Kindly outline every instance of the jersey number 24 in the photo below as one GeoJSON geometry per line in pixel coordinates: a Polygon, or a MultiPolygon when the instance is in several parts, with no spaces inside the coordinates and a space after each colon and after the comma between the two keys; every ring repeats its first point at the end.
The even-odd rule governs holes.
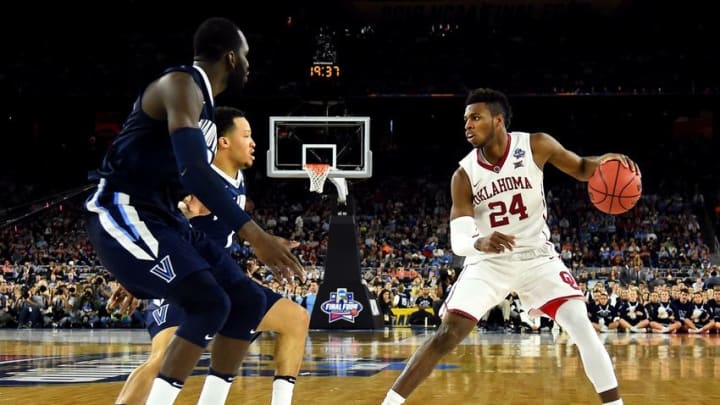
{"type": "Polygon", "coordinates": [[[508,225],[510,221],[509,215],[519,215],[518,219],[522,220],[528,217],[527,209],[522,200],[522,195],[518,193],[513,196],[508,209],[504,201],[495,201],[488,204],[488,207],[491,211],[490,216],[490,225],[492,228],[501,226],[508,225]]]}

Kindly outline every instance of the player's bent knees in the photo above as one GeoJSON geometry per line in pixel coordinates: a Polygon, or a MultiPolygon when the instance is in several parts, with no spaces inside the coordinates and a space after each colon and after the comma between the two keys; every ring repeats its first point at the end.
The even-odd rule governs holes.
{"type": "Polygon", "coordinates": [[[287,299],[280,299],[275,303],[262,320],[258,328],[259,331],[274,331],[280,334],[302,336],[306,336],[309,328],[310,317],[306,309],[299,305],[287,299]]]}
{"type": "Polygon", "coordinates": [[[291,322],[293,326],[292,328],[296,333],[300,333],[306,335],[309,329],[310,317],[306,309],[299,305],[293,305],[293,312],[290,317],[291,322]]]}
{"type": "Polygon", "coordinates": [[[230,298],[209,272],[203,271],[191,274],[171,291],[168,297],[169,301],[182,307],[186,314],[186,319],[177,331],[177,335],[201,347],[205,347],[212,337],[224,324],[230,312],[231,306],[230,298]]]}

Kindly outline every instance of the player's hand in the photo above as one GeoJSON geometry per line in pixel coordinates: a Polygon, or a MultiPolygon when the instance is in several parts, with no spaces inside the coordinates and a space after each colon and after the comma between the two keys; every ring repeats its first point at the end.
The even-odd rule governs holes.
{"type": "Polygon", "coordinates": [[[112,294],[106,305],[107,312],[112,312],[115,308],[119,308],[119,312],[122,314],[132,314],[139,305],[140,304],[140,300],[136,298],[121,285],[118,282],[118,286],[112,294]]]}
{"type": "Polygon", "coordinates": [[[601,164],[609,160],[619,160],[623,165],[631,170],[641,177],[641,173],[638,165],[626,155],[614,153],[609,153],[602,156],[600,160],[600,164],[601,164]]]}
{"type": "Polygon", "coordinates": [[[188,219],[199,216],[209,215],[210,213],[209,209],[196,197],[193,195],[187,195],[183,200],[178,203],[178,207],[185,217],[188,219]]]}
{"type": "Polygon", "coordinates": [[[512,251],[515,244],[515,236],[511,235],[506,235],[502,233],[495,231],[491,235],[480,238],[475,242],[474,247],[481,252],[492,253],[501,253],[505,251],[505,249],[512,251]]]}
{"type": "Polygon", "coordinates": [[[297,242],[289,241],[285,239],[274,236],[262,231],[262,234],[255,238],[251,243],[255,254],[259,260],[266,264],[280,282],[284,278],[292,279],[293,275],[297,275],[304,282],[306,277],[304,269],[297,257],[290,251],[290,248],[297,246],[297,242]]]}

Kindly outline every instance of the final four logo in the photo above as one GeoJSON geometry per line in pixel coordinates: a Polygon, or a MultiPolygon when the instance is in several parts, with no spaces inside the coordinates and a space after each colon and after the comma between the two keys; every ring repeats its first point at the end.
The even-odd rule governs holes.
{"type": "Polygon", "coordinates": [[[363,309],[362,304],[354,300],[354,292],[348,292],[346,288],[339,288],[334,292],[330,292],[330,299],[322,303],[321,310],[329,315],[329,323],[332,323],[338,320],[345,320],[354,323],[355,319],[363,309]]]}

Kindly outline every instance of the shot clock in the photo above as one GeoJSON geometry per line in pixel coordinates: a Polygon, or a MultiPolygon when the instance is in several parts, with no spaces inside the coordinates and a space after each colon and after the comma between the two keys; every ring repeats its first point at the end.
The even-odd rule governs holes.
{"type": "Polygon", "coordinates": [[[344,85],[345,79],[343,70],[339,64],[332,62],[315,62],[308,68],[305,83],[305,96],[317,99],[332,99],[340,97],[344,94],[344,85]]]}
{"type": "Polygon", "coordinates": [[[336,80],[341,77],[342,71],[340,66],[336,64],[330,63],[326,63],[316,62],[311,65],[309,69],[309,78],[314,79],[319,79],[336,80]]]}

